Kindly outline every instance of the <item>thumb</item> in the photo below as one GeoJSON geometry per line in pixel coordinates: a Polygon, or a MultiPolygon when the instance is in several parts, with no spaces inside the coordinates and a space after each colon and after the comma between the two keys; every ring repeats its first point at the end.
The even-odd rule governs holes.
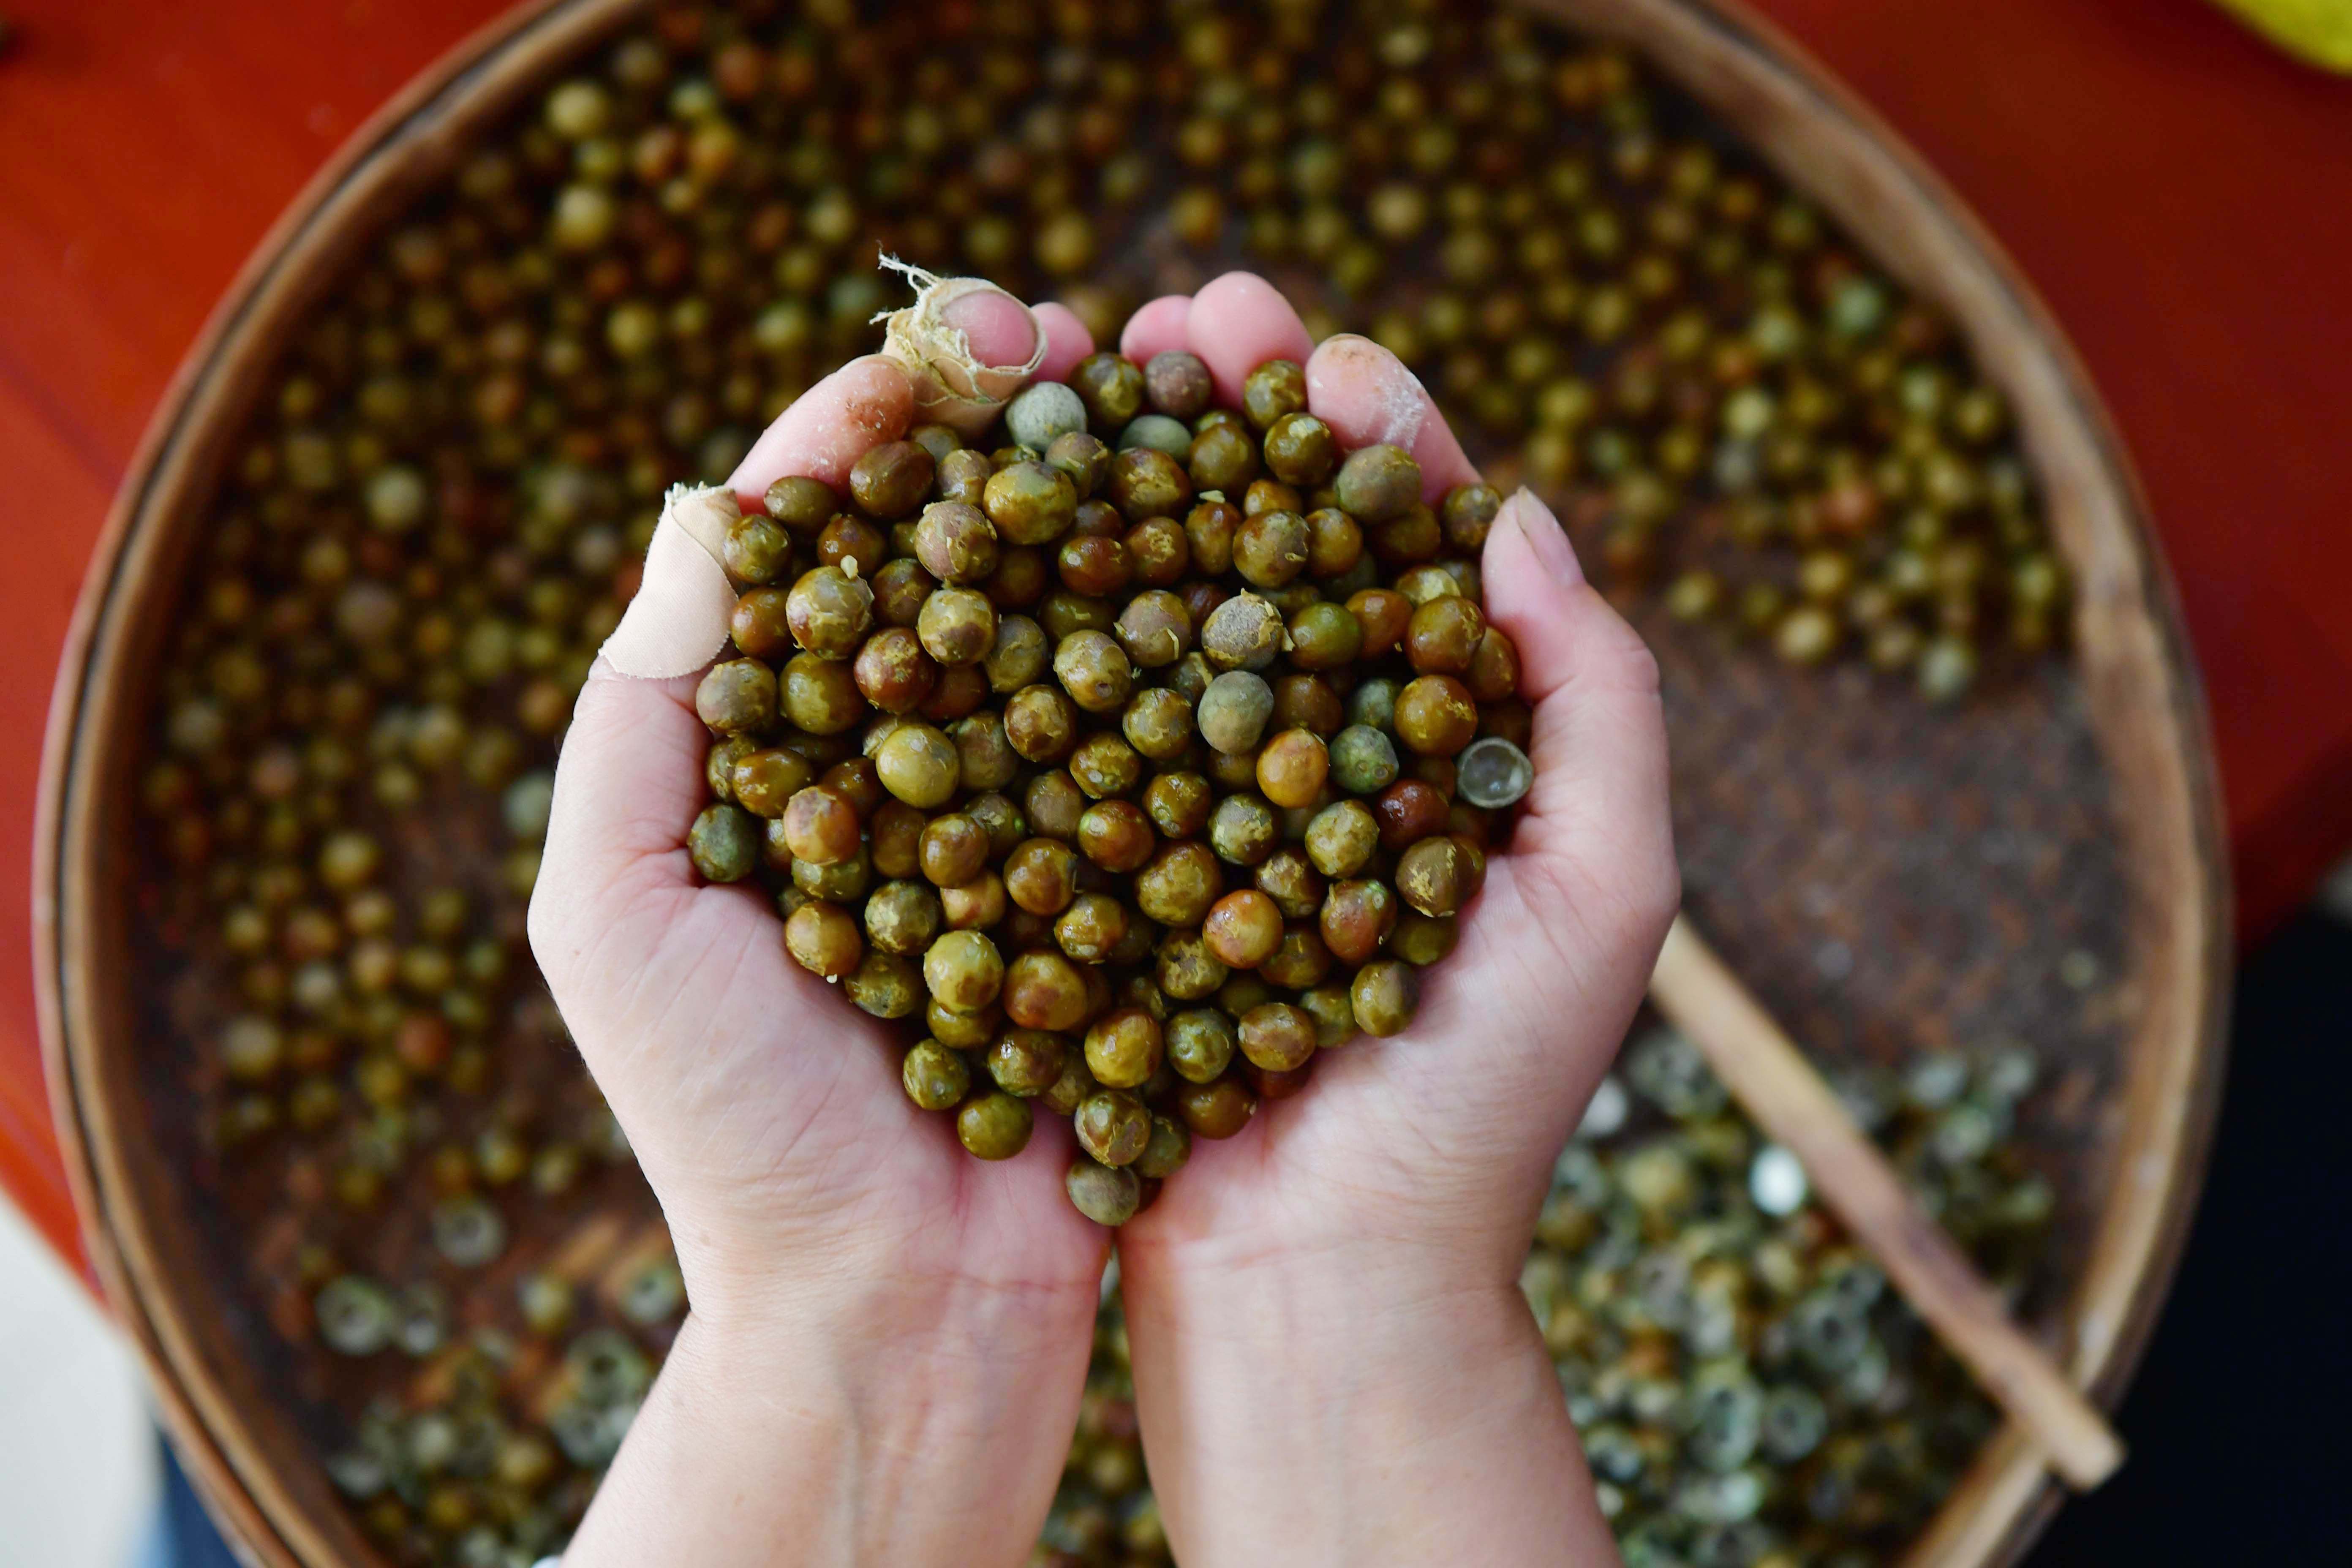
{"type": "Polygon", "coordinates": [[[1680,895],[1669,808],[1666,745],[1654,659],[1638,637],[1586,581],[1553,513],[1524,489],[1507,500],[1486,543],[1482,574],[1490,617],[1515,643],[1521,659],[1521,693],[1534,707],[1529,747],[1536,776],[1510,839],[1462,932],[1464,973],[1479,978],[1474,986],[1441,973],[1433,993],[1442,1035],[1447,1016],[1493,1050],[1484,1082],[1496,1104],[1530,1121],[1529,1146],[1548,1160],[1616,1048],[1640,999],[1680,895]]]}
{"type": "Polygon", "coordinates": [[[1481,573],[1490,615],[1515,644],[1521,660],[1520,695],[1533,707],[1530,752],[1536,773],[1513,846],[1597,886],[1585,890],[1624,903],[1639,926],[1655,925],[1660,939],[1680,893],[1672,840],[1667,746],[1655,658],[1638,635],[1587,582],[1557,517],[1524,487],[1505,501],[1485,547],[1481,573]]]}
{"type": "MultiPolygon", "coordinates": [[[[647,553],[641,586],[582,690],[560,756],[545,853],[529,918],[534,952],[554,978],[567,974],[601,936],[662,899],[683,899],[694,890],[686,836],[706,793],[702,768],[710,739],[693,705],[701,670],[725,644],[735,592],[717,561],[714,527],[688,494],[667,510],[647,553]]],[[[913,406],[908,378],[897,362],[871,355],[847,364],[803,395],[767,429],[730,481],[737,495],[759,495],[785,474],[814,478],[838,488],[860,454],[905,432],[913,406]]]]}

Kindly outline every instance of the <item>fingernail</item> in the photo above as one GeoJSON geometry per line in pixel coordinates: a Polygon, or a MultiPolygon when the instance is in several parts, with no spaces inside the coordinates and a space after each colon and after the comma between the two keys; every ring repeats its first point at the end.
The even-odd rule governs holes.
{"type": "Polygon", "coordinates": [[[1536,556],[1562,587],[1580,585],[1586,580],[1572,547],[1555,514],[1538,497],[1523,486],[1507,499],[1503,510],[1520,530],[1536,556]]]}

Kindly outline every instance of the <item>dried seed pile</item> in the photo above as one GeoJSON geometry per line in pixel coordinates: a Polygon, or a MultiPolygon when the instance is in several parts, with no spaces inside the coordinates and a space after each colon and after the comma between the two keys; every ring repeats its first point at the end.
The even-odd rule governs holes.
{"type": "Polygon", "coordinates": [[[776,889],[786,950],[874,1017],[921,1020],[901,1077],[916,1105],[953,1114],[962,1145],[980,1159],[1010,1159],[1028,1143],[1036,1105],[1071,1118],[1082,1152],[1066,1177],[1071,1202],[1100,1224],[1123,1224],[1187,1160],[1191,1138],[1235,1135],[1265,1097],[1296,1092],[1318,1052],[1404,1029],[1419,996],[1418,969],[1452,950],[1454,926],[1531,775],[1516,648],[1480,609],[1478,558],[1500,499],[1476,483],[1424,504],[1420,465],[1394,445],[1348,450],[1307,406],[1303,367],[1273,360],[1248,374],[1239,409],[1213,408],[1207,365],[1174,350],[1141,366],[1104,352],[1019,395],[976,446],[934,425],[860,456],[842,497],[814,479],[783,479],[728,531],[723,553],[740,589],[730,646],[699,683],[695,705],[712,733],[706,805],[687,835],[696,870],[711,883],[762,878],[776,889]]]}

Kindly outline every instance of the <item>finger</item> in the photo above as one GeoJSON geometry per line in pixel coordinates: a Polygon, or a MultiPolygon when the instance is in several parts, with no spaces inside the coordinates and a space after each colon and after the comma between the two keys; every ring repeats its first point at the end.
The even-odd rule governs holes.
{"type": "Polygon", "coordinates": [[[1506,501],[1486,544],[1481,572],[1488,615],[1516,645],[1521,663],[1520,693],[1535,709],[1530,752],[1536,773],[1519,830],[1539,854],[1575,839],[1579,847],[1606,847],[1612,874],[1626,879],[1625,891],[1637,896],[1675,880],[1668,799],[1668,756],[1655,659],[1641,638],[1586,581],[1556,516],[1536,496],[1523,488],[1506,501]]]}
{"type": "Polygon", "coordinates": [[[1237,270],[1216,279],[1197,292],[1187,314],[1187,347],[1209,366],[1219,400],[1234,406],[1240,405],[1244,383],[1250,371],[1270,360],[1287,359],[1305,363],[1315,347],[1300,318],[1286,300],[1261,277],[1237,270]]]}
{"type": "Polygon", "coordinates": [[[877,353],[850,362],[803,395],[762,433],[729,480],[749,511],[758,508],[769,486],[786,475],[814,478],[837,489],[845,484],[851,465],[870,447],[905,434],[914,409],[912,388],[899,362],[877,353]]]}
{"type": "Polygon", "coordinates": [[[1034,379],[1048,381],[1065,381],[1074,365],[1096,351],[1091,333],[1076,315],[1067,307],[1055,301],[1034,307],[1035,321],[1046,338],[1045,354],[1034,379]]]}
{"type": "Polygon", "coordinates": [[[1188,349],[1187,325],[1193,300],[1190,295],[1165,295],[1144,304],[1129,320],[1121,334],[1120,353],[1137,364],[1146,364],[1158,353],[1188,349]]]}
{"type": "Polygon", "coordinates": [[[530,911],[531,941],[543,966],[560,967],[564,954],[584,944],[582,931],[608,926],[649,898],[685,894],[691,889],[690,862],[683,841],[706,793],[701,765],[709,737],[692,704],[698,675],[656,681],[623,676],[600,658],[582,690],[559,759],[549,826],[530,911]]]}
{"type": "Polygon", "coordinates": [[[1329,426],[1344,448],[1391,443],[1412,454],[1422,467],[1424,500],[1433,502],[1454,486],[1476,482],[1478,477],[1447,423],[1416,376],[1391,351],[1362,336],[1339,333],[1317,347],[1306,366],[1309,410],[1329,426]]]}
{"type": "Polygon", "coordinates": [[[1027,364],[1034,352],[1041,328],[1034,312],[1020,301],[991,288],[961,293],[940,309],[940,320],[949,327],[962,333],[971,359],[980,365],[1018,367],[1027,364]]]}

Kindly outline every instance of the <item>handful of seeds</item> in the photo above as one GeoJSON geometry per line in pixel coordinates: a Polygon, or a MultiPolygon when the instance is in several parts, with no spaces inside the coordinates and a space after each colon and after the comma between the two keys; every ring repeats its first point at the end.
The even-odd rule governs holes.
{"type": "Polygon", "coordinates": [[[790,954],[875,1017],[922,1021],[902,1067],[905,1092],[923,1109],[952,1113],[962,1145],[981,1159],[1009,1159],[1027,1145],[1037,1107],[1071,1118],[1083,1152],[1066,1179],[1072,1203],[1100,1224],[1121,1225],[1187,1160],[1191,1139],[1239,1133],[1262,1100],[1297,1091],[1318,1052],[1408,1026],[1423,967],[1446,954],[1509,808],[1532,782],[1516,649],[1482,614],[1477,555],[1500,503],[1486,485],[1460,486],[1429,506],[1415,459],[1393,445],[1347,450],[1307,405],[1302,366],[1275,360],[1250,373],[1240,409],[1213,408],[1208,367],[1177,352],[1142,365],[1103,353],[1015,397],[979,447],[934,424],[866,452],[851,469],[845,499],[814,479],[782,479],[728,534],[725,562],[740,586],[730,648],[699,685],[710,796],[688,835],[696,869],[714,883],[761,879],[775,889],[790,954]]]}

